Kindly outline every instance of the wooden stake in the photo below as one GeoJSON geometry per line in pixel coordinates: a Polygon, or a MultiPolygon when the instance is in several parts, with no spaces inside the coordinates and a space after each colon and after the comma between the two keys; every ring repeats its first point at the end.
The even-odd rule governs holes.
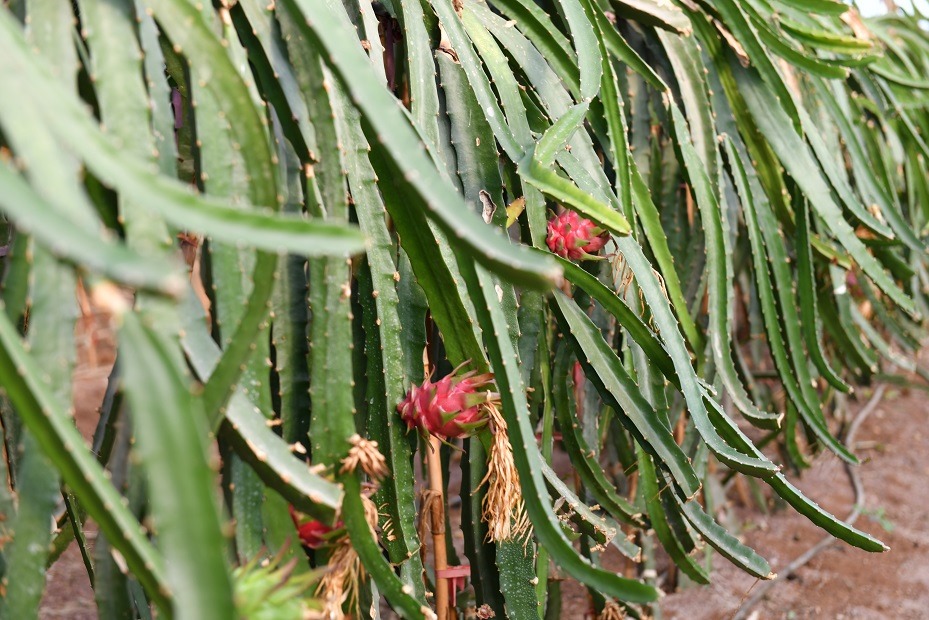
{"type": "Polygon", "coordinates": [[[439,577],[439,573],[448,567],[445,534],[446,529],[445,518],[445,502],[441,461],[441,441],[436,437],[430,435],[427,456],[431,499],[432,515],[432,530],[434,561],[434,566],[436,574],[436,590],[435,594],[436,608],[438,620],[449,620],[449,586],[448,579],[444,577],[439,577]]]}

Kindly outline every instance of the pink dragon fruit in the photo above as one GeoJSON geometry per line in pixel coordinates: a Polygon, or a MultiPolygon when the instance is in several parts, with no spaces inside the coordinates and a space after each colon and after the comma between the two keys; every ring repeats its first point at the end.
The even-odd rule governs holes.
{"type": "Polygon", "coordinates": [[[591,220],[582,218],[577,212],[567,210],[548,221],[547,243],[550,250],[561,257],[573,260],[580,260],[592,258],[606,243],[610,237],[608,232],[596,226],[591,220]]]}
{"type": "Polygon", "coordinates": [[[396,408],[410,429],[415,427],[435,435],[447,438],[456,438],[470,435],[487,423],[485,405],[498,403],[499,395],[487,389],[493,384],[493,373],[477,374],[474,370],[459,376],[454,372],[434,383],[427,378],[421,386],[413,386],[407,396],[396,408]]]}

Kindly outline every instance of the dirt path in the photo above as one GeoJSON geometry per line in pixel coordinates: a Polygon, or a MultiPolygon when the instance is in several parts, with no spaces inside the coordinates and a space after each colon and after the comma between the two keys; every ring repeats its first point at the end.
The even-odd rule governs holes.
{"type": "MultiPolygon", "coordinates": [[[[754,608],[754,619],[929,619],[929,459],[929,393],[888,388],[886,395],[858,432],[855,451],[863,462],[859,469],[865,492],[865,512],[855,525],[889,544],[891,551],[881,554],[867,553],[836,542],[797,572],[795,576],[774,586],[765,599],[754,608]]],[[[743,601],[750,597],[755,580],[718,558],[710,587],[694,588],[668,596],[662,605],[664,619],[711,620],[731,618],[743,601]]],[[[742,510],[740,516],[746,525],[745,541],[768,559],[776,572],[823,538],[823,532],[798,515],[785,510],[766,515],[742,510]]],[[[832,513],[845,517],[851,509],[854,495],[839,459],[823,454],[795,484],[832,513]]],[[[860,407],[870,394],[860,389],[859,402],[852,407],[860,407]]]]}
{"type": "MultiPolygon", "coordinates": [[[[115,356],[114,343],[104,318],[98,315],[79,324],[77,341],[79,366],[74,373],[72,384],[77,425],[83,436],[89,441],[96,427],[99,416],[98,408],[102,400],[115,356]]],[[[48,572],[46,588],[39,612],[40,620],[95,620],[98,616],[92,588],[77,545],[73,543],[48,572]]],[[[89,544],[93,544],[96,534],[94,524],[88,523],[85,532],[89,544]]]]}

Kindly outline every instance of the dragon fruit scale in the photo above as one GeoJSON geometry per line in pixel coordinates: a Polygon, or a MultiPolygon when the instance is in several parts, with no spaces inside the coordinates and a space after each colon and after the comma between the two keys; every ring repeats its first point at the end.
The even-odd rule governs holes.
{"type": "Polygon", "coordinates": [[[606,243],[609,239],[609,233],[598,227],[591,220],[582,218],[577,212],[567,210],[548,221],[547,230],[547,243],[550,250],[561,257],[573,260],[580,260],[592,258],[606,243]]]}

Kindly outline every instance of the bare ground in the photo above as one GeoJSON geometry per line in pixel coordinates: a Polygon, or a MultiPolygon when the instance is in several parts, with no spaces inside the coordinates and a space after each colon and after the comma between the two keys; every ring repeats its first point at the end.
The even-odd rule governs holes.
{"type": "MultiPolygon", "coordinates": [[[[107,384],[107,379],[115,358],[114,343],[106,315],[91,312],[82,317],[76,331],[78,366],[74,374],[72,384],[77,426],[86,439],[91,439],[99,417],[98,407],[102,400],[107,384]]],[[[40,620],[95,620],[98,616],[92,588],[77,545],[72,542],[70,546],[48,572],[46,589],[39,613],[40,620]]],[[[84,528],[89,545],[93,544],[96,534],[94,525],[90,523],[84,528]]]]}
{"type": "MultiPolygon", "coordinates": [[[[915,390],[905,393],[889,388],[886,396],[859,430],[855,450],[862,462],[859,471],[865,491],[865,512],[855,525],[887,543],[891,551],[880,554],[867,553],[836,541],[793,576],[776,584],[753,610],[756,620],[820,618],[873,619],[929,619],[929,478],[929,428],[929,394],[915,390]]],[[[731,618],[743,602],[750,597],[757,581],[719,558],[710,586],[683,590],[665,598],[662,607],[666,619],[710,620],[731,618]]],[[[795,512],[784,510],[767,515],[742,510],[745,541],[769,560],[776,572],[822,539],[824,533],[795,512]]],[[[822,455],[796,483],[801,490],[836,515],[847,516],[854,503],[853,492],[843,466],[835,456],[822,455]]]]}

